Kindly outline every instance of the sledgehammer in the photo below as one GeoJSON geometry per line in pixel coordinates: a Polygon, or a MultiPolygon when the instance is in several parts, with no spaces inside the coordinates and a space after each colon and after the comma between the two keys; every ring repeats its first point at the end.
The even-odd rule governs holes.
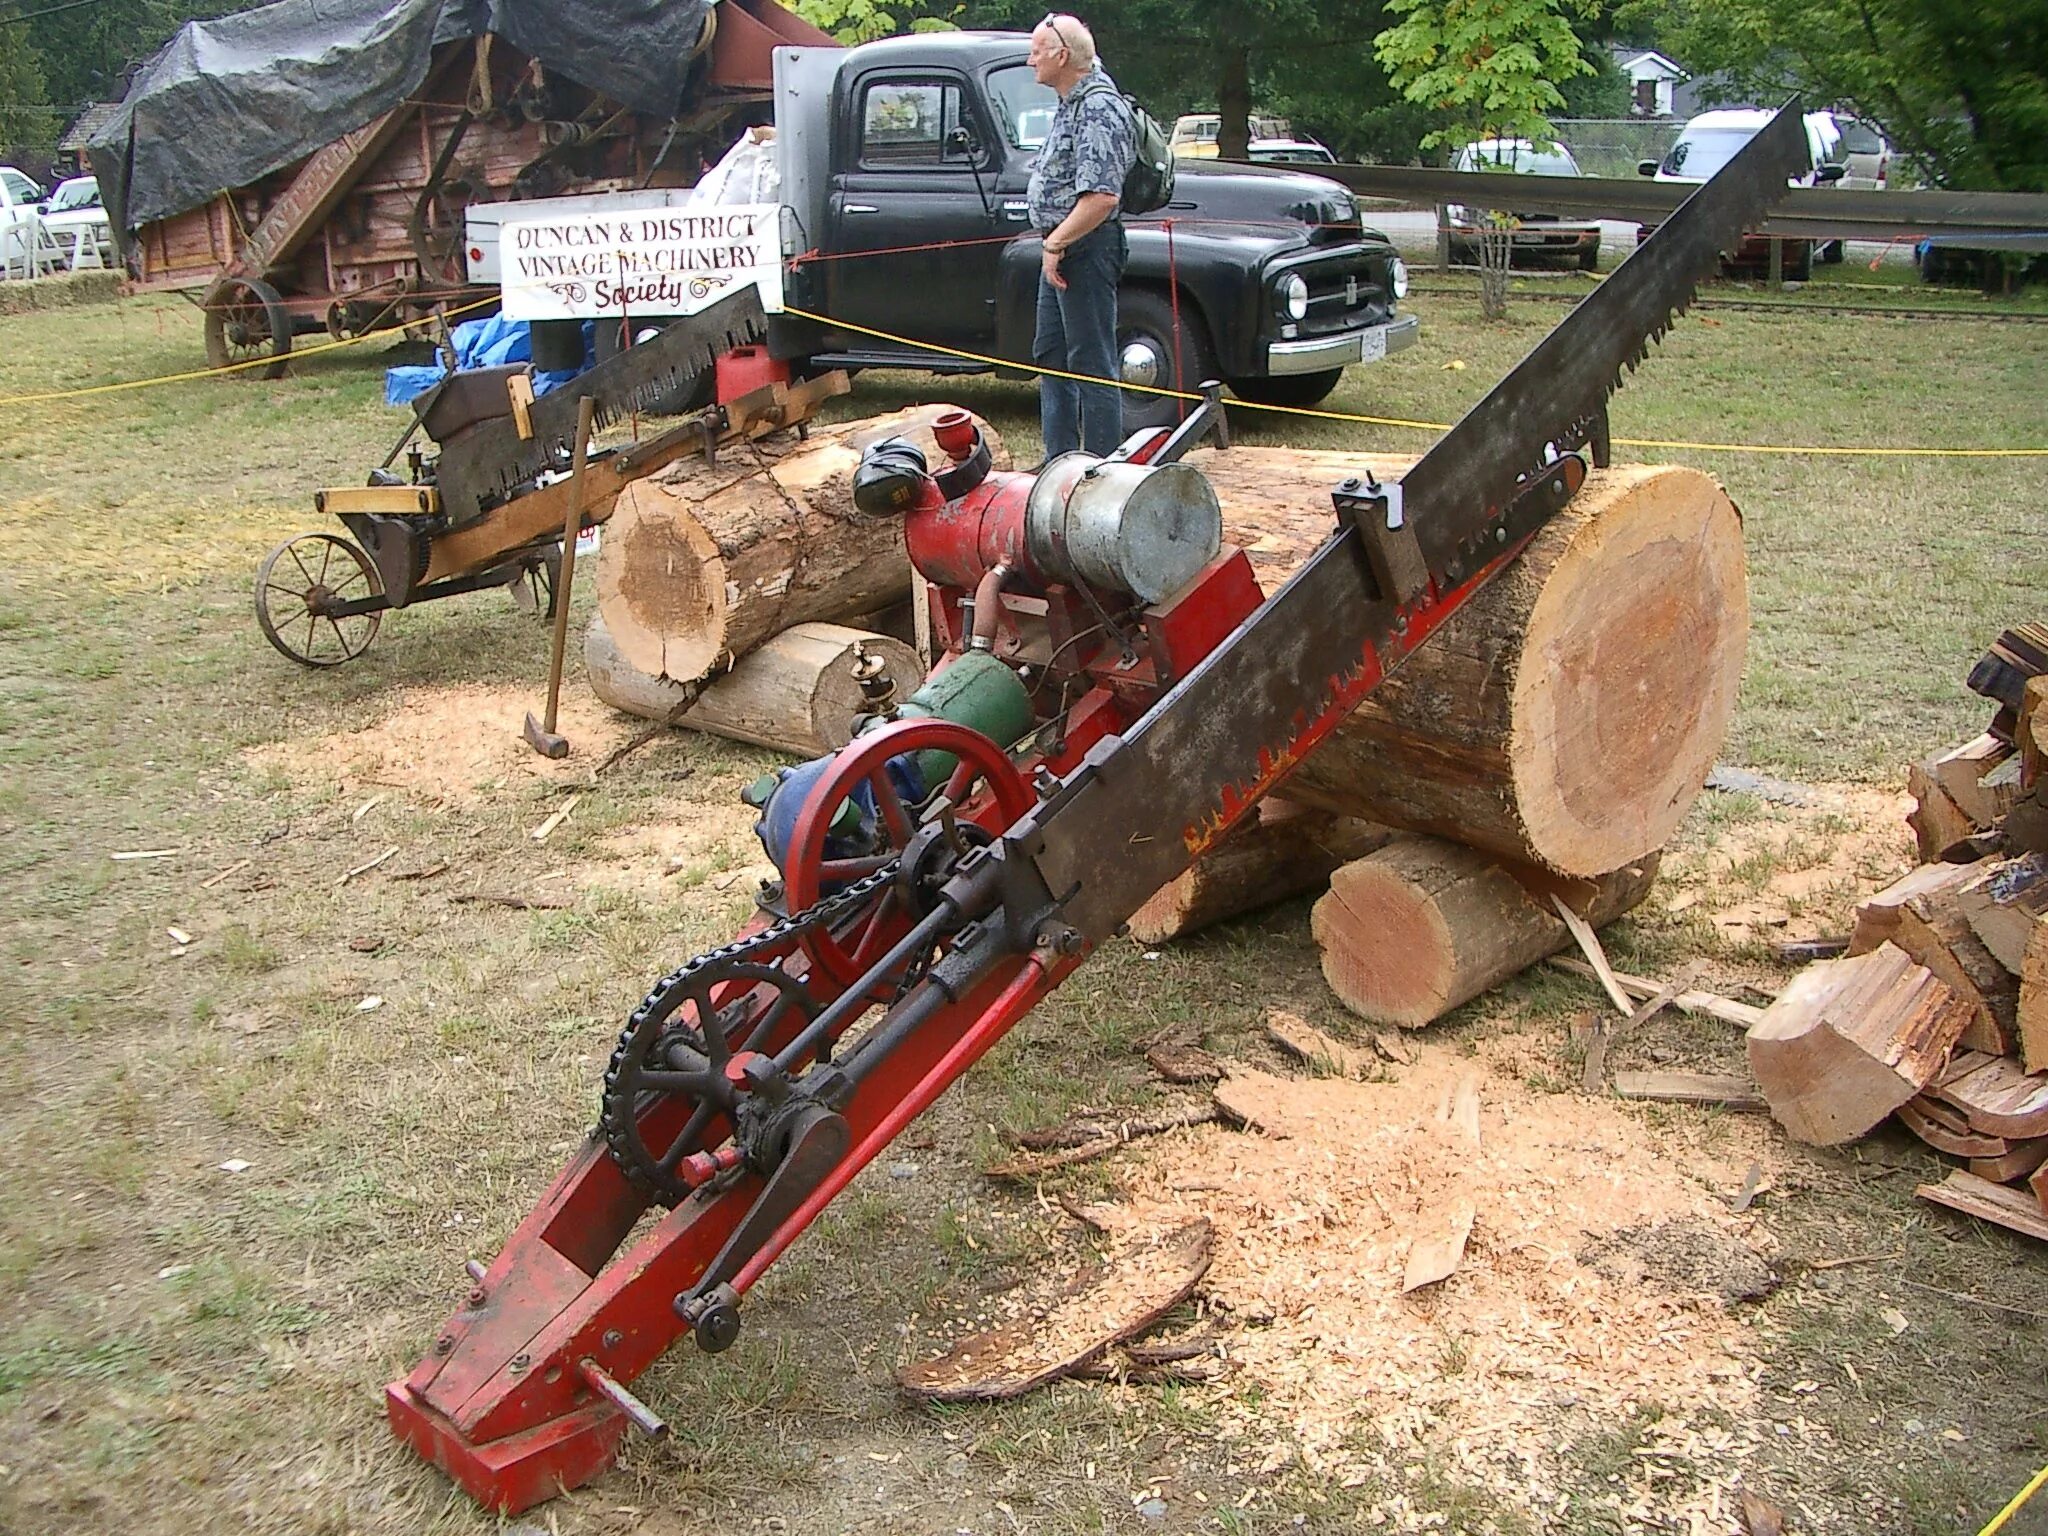
{"type": "Polygon", "coordinates": [[[561,759],[569,754],[569,740],[556,732],[560,686],[563,670],[576,551],[584,508],[583,481],[595,410],[595,398],[585,395],[580,401],[568,495],[564,517],[560,571],[554,594],[553,640],[544,723],[528,713],[525,718],[523,735],[536,751],[549,759],[561,759]]]}

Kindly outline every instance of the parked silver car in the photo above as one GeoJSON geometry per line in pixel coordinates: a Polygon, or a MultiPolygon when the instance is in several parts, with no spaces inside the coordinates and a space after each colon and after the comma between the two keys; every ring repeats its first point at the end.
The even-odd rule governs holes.
{"type": "MultiPolygon", "coordinates": [[[[1598,222],[1539,212],[1513,212],[1510,262],[1532,262],[1539,259],[1562,260],[1587,271],[1596,270],[1602,233],[1598,222]]],[[[1574,177],[1584,174],[1567,148],[1562,143],[1540,151],[1527,139],[1484,139],[1462,147],[1452,165],[1455,170],[1574,177]]],[[[1486,225],[1488,210],[1452,203],[1447,210],[1451,261],[1477,263],[1480,236],[1486,225]]]]}

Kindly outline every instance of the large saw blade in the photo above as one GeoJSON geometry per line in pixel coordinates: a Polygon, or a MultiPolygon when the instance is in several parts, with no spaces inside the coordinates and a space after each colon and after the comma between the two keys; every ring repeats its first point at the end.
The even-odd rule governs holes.
{"type": "Polygon", "coordinates": [[[1146,899],[1231,828],[1536,530],[1567,499],[1550,482],[1575,479],[1562,464],[1545,469],[1549,448],[1580,442],[1622,375],[1690,302],[1697,284],[1781,196],[1805,155],[1800,105],[1795,99],[1401,478],[1404,513],[1429,570],[1419,605],[1381,588],[1371,569],[1368,530],[1353,522],[1320,548],[1268,601],[1120,738],[1109,738],[1013,833],[1022,846],[1038,842],[1037,864],[1067,923],[1100,943],[1146,899]]]}
{"type": "Polygon", "coordinates": [[[1400,479],[1405,507],[1431,574],[1455,582],[1492,556],[1499,505],[1513,488],[1515,477],[1541,461],[1547,444],[1578,440],[1623,378],[1690,305],[1700,280],[1714,274],[1721,259],[1810,164],[1801,103],[1795,97],[1721,171],[1695,191],[1677,211],[1400,479]]]}
{"type": "Polygon", "coordinates": [[[531,486],[538,474],[569,469],[581,398],[594,398],[599,429],[629,411],[650,409],[665,393],[687,384],[730,348],[757,342],[765,335],[766,320],[757,289],[750,284],[693,315],[665,322],[659,331],[533,402],[528,412],[533,436],[522,439],[512,415],[479,424],[441,452],[435,470],[444,515],[458,527],[531,486]]]}

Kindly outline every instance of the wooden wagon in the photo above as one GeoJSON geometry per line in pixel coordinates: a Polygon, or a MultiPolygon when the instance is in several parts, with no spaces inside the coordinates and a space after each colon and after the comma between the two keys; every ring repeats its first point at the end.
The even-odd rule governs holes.
{"type": "Polygon", "coordinates": [[[295,334],[324,331],[338,340],[494,298],[496,289],[470,282],[462,213],[471,204],[650,186],[690,186],[745,125],[770,118],[772,48],[782,44],[830,45],[833,40],[769,0],[726,0],[712,8],[696,48],[703,64],[683,115],[672,120],[622,108],[597,88],[568,79],[489,34],[437,47],[424,83],[405,100],[292,165],[128,233],[126,256],[135,288],[185,293],[203,305],[207,358],[214,367],[269,361],[246,372],[282,377],[295,334]]]}

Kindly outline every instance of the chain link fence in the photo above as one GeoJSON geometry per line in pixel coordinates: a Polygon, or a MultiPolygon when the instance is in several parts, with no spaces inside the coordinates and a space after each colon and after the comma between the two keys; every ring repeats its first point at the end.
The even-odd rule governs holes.
{"type": "Polygon", "coordinates": [[[1586,177],[1625,178],[1636,176],[1640,160],[1662,160],[1683,129],[1683,120],[1675,118],[1571,119],[1551,119],[1552,133],[1568,148],[1586,177]]]}

